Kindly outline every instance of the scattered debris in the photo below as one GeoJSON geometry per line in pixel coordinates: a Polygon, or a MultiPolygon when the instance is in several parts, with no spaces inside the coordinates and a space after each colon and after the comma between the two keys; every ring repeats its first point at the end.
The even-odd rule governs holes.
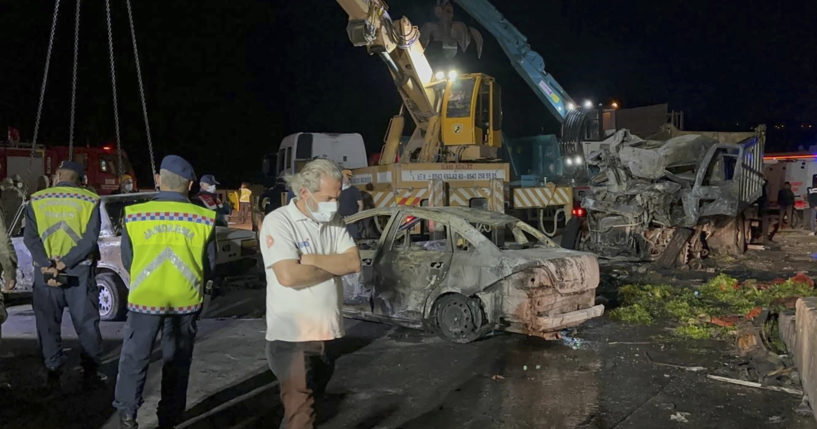
{"type": "Polygon", "coordinates": [[[794,395],[802,396],[804,391],[797,389],[776,386],[768,386],[760,383],[719,376],[715,375],[707,374],[707,378],[714,380],[743,386],[763,389],[768,390],[788,393],[794,395]]]}
{"type": "Polygon", "coordinates": [[[807,395],[803,395],[802,401],[798,407],[794,410],[796,414],[806,417],[814,415],[811,408],[809,400],[807,395]]]}
{"type": "Polygon", "coordinates": [[[577,337],[572,337],[567,334],[568,330],[565,330],[560,333],[560,339],[562,343],[574,350],[578,350],[585,344],[584,340],[577,337]]]}
{"type": "Polygon", "coordinates": [[[772,416],[768,418],[768,423],[772,423],[774,424],[783,422],[783,418],[780,416],[772,416]]]}
{"type": "Polygon", "coordinates": [[[497,374],[495,374],[491,376],[491,379],[495,381],[502,380],[506,379],[505,378],[504,376],[497,374]]]}
{"type": "Polygon", "coordinates": [[[675,412],[670,416],[670,420],[682,423],[688,423],[688,421],[687,417],[691,415],[691,413],[685,412],[675,412]]]}
{"type": "MultiPolygon", "coordinates": [[[[761,283],[754,280],[748,280],[742,283],[735,279],[724,274],[719,275],[696,289],[666,285],[627,285],[619,288],[619,299],[624,305],[609,312],[610,317],[627,323],[652,324],[656,319],[668,318],[678,323],[673,332],[679,336],[696,339],[719,338],[734,334],[736,326],[744,321],[758,318],[766,308],[778,311],[786,307],[799,296],[817,296],[813,280],[802,272],[787,280],[780,279],[767,283],[761,283]]],[[[746,343],[747,348],[751,348],[753,344],[746,343]]]]}

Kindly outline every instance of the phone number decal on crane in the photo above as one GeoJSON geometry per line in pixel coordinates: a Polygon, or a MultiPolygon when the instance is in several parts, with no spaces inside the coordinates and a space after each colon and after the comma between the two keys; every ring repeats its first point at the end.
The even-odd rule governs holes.
{"type": "Polygon", "coordinates": [[[425,181],[435,179],[441,179],[447,181],[475,181],[496,179],[505,179],[505,173],[504,169],[488,170],[473,170],[454,169],[450,170],[416,170],[402,171],[401,177],[402,181],[410,182],[415,181],[425,181]]]}

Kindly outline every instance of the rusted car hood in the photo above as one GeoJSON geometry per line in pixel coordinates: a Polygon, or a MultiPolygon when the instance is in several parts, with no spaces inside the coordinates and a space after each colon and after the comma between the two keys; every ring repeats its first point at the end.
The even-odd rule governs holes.
{"type": "Polygon", "coordinates": [[[597,287],[600,279],[598,262],[595,256],[590,253],[558,248],[531,248],[533,249],[507,250],[503,251],[504,268],[509,275],[528,270],[533,274],[529,280],[530,287],[540,287],[545,284],[554,286],[562,293],[573,293],[597,287]]]}

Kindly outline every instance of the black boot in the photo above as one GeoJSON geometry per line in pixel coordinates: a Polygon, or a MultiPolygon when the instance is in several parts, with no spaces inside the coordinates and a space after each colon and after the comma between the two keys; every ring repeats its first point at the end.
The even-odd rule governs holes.
{"type": "Polygon", "coordinates": [[[46,388],[49,392],[54,393],[60,393],[62,388],[61,383],[61,371],[58,369],[47,369],[46,384],[46,388]]]}
{"type": "Polygon", "coordinates": [[[123,414],[120,413],[120,429],[138,429],[138,425],[134,417],[133,417],[123,414]]]}
{"type": "Polygon", "coordinates": [[[95,369],[84,369],[82,376],[82,383],[83,389],[88,390],[92,390],[105,387],[108,383],[108,377],[104,374],[99,372],[95,369]]]}

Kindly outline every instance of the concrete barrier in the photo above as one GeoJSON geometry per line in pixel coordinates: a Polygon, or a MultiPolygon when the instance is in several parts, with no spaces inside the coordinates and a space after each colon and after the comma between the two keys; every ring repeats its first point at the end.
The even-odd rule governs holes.
{"type": "Polygon", "coordinates": [[[804,391],[808,396],[813,411],[817,420],[817,297],[799,298],[796,304],[796,315],[781,315],[779,321],[780,333],[789,351],[800,374],[804,391]]]}

